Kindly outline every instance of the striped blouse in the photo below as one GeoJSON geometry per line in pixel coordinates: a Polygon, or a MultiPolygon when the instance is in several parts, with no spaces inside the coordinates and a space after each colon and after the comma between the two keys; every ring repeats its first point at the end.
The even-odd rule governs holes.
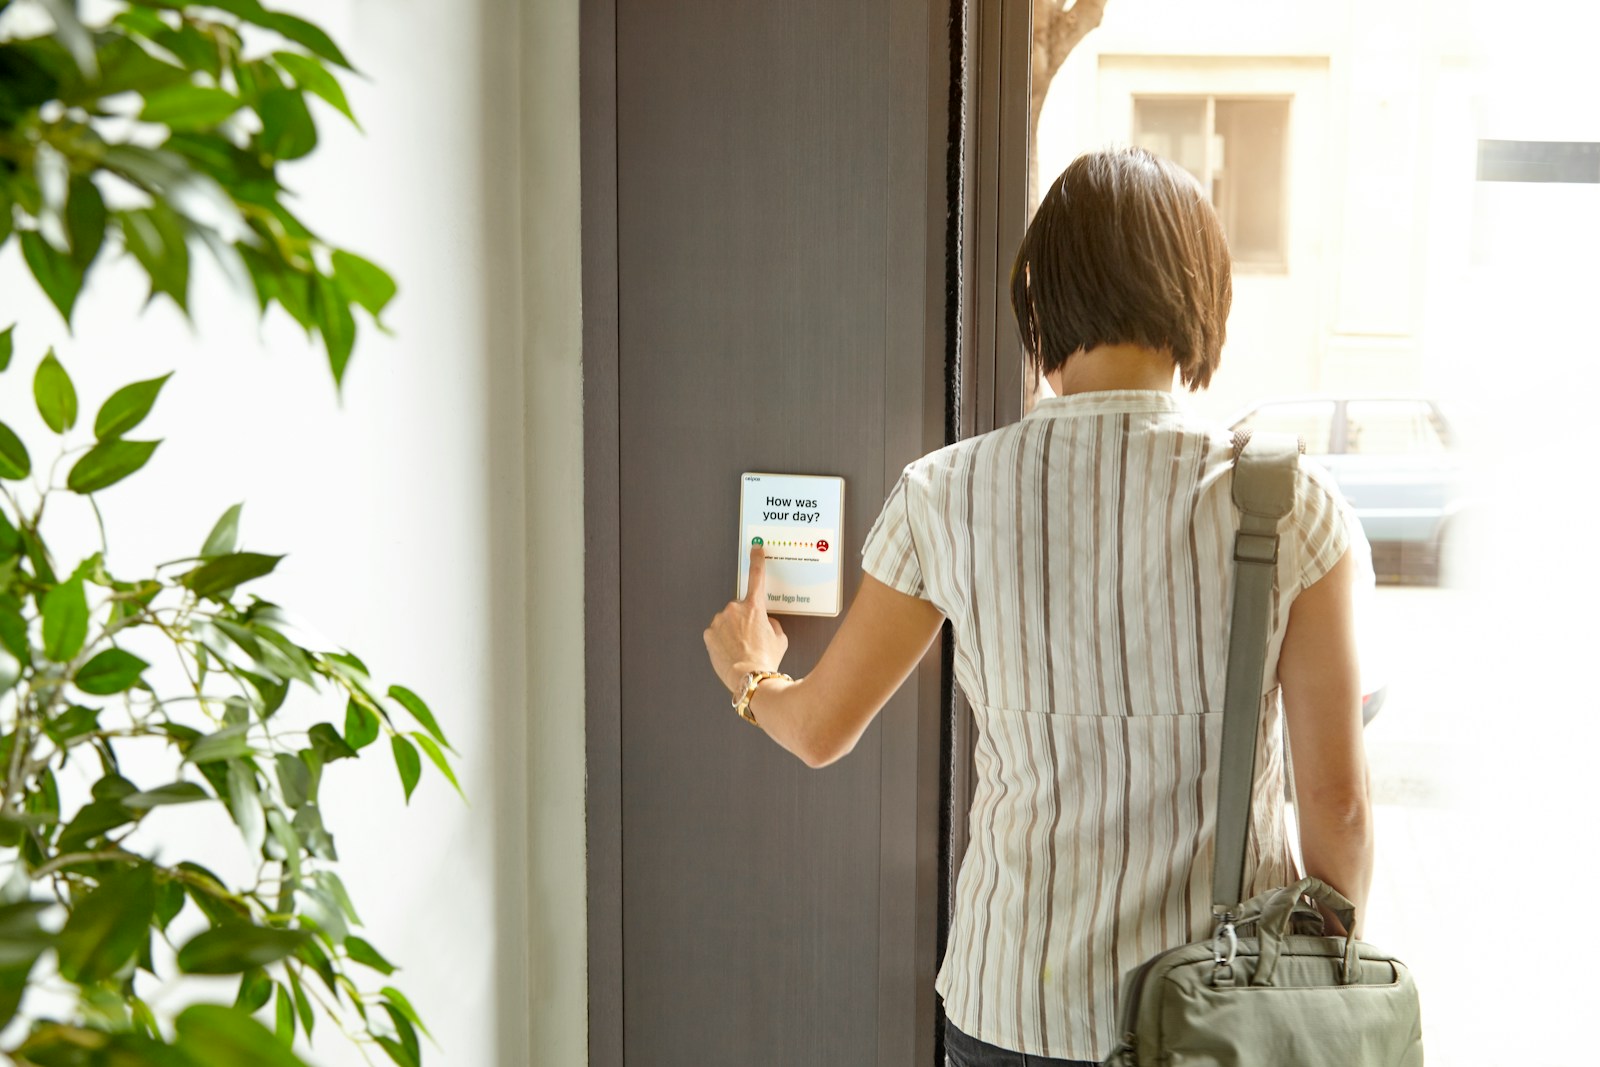
{"type": "MultiPolygon", "coordinates": [[[[973,710],[977,728],[969,845],[959,872],[949,944],[936,984],[950,1019],[970,1036],[1032,1055],[1099,1061],[1116,1045],[1119,977],[1160,950],[1210,935],[1211,864],[1235,529],[1229,433],[1187,413],[1172,394],[1155,391],[1112,391],[1045,399],[1019,422],[931,453],[905,467],[862,547],[864,570],[899,591],[931,601],[954,625],[956,678],[973,710]]],[[[1353,546],[1370,559],[1358,522],[1322,468],[1305,461],[1280,550],[1247,869],[1251,893],[1291,880],[1295,859],[1285,822],[1286,783],[1275,668],[1291,601],[1353,546]]]]}

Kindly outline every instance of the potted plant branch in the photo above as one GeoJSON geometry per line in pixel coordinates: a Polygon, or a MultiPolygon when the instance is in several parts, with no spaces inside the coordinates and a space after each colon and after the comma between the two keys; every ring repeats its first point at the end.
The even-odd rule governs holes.
{"type": "MultiPolygon", "coordinates": [[[[2,1050],[20,1065],[297,1065],[296,1036],[309,1039],[320,1018],[401,1066],[422,1063],[421,1022],[380,951],[354,932],[359,916],[341,879],[320,785],[337,763],[381,752],[394,762],[407,802],[428,761],[457,788],[445,734],[424,700],[402,685],[379,686],[358,656],[303,637],[280,606],[249,592],[282,558],[240,548],[240,506],[156,569],[128,575],[117,564],[95,495],[141,472],[161,443],[137,437],[170,375],[128,384],[98,401],[91,424],[66,365],[49,351],[29,378],[11,365],[18,341],[15,326],[0,332],[0,384],[29,391],[39,424],[0,427],[0,1033],[15,1035],[2,1050]],[[224,812],[239,839],[214,862],[215,835],[184,835],[180,809],[224,812]],[[99,549],[83,559],[62,556],[60,531],[98,523],[99,549]],[[52,439],[55,461],[35,460],[40,436],[52,439]]],[[[128,256],[149,279],[150,291],[189,312],[191,251],[204,249],[264,315],[275,304],[320,340],[338,384],[355,345],[358,308],[376,325],[396,286],[377,264],[325,242],[290,211],[279,165],[308,156],[318,143],[310,96],[354,121],[337,74],[352,68],[336,44],[314,24],[248,0],[132,0],[102,5],[109,17],[86,25],[72,0],[0,0],[0,250],[15,240],[31,274],[70,327],[86,277],[109,255],[128,256]]]]}

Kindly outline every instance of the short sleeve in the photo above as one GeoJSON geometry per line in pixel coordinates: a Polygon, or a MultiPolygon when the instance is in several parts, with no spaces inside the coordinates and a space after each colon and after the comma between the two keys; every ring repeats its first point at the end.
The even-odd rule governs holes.
{"type": "Polygon", "coordinates": [[[912,527],[911,468],[906,467],[890,492],[876,520],[866,536],[862,551],[863,570],[892,588],[911,596],[926,599],[923,576],[912,527]]]}
{"type": "Polygon", "coordinates": [[[1323,577],[1348,550],[1354,550],[1363,569],[1371,571],[1370,549],[1358,518],[1327,470],[1312,461],[1302,458],[1297,479],[1297,497],[1294,515],[1299,550],[1296,575],[1296,589],[1304,589],[1323,577]]]}

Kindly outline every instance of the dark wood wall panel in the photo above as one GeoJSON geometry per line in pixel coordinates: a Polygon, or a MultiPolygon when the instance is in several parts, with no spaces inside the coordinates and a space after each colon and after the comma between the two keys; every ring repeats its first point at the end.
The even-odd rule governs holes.
{"type": "MultiPolygon", "coordinates": [[[[905,93],[908,60],[926,88],[927,24],[912,42],[897,39],[889,0],[788,4],[620,2],[616,7],[616,126],[618,493],[621,685],[622,1026],[629,1065],[869,1064],[877,1061],[885,1027],[910,1035],[914,1020],[882,1018],[884,937],[900,947],[914,936],[880,928],[883,915],[917,914],[914,874],[895,845],[896,876],[885,880],[883,822],[886,789],[901,827],[916,790],[898,758],[888,779],[881,721],[839,765],[812,772],[731,715],[725,693],[706,666],[700,631],[733,590],[738,482],[742,469],[828,473],[846,477],[846,603],[858,584],[860,544],[898,467],[922,451],[926,358],[939,344],[926,334],[925,177],[927,98],[905,93]],[[915,152],[912,168],[895,152],[915,152]]],[[[838,620],[785,618],[791,672],[801,674],[819,657],[838,620]]],[[[917,686],[910,686],[886,712],[916,753],[917,686]]]]}
{"type": "MultiPolygon", "coordinates": [[[[860,545],[901,465],[943,443],[945,163],[950,114],[949,0],[838,0],[782,5],[714,0],[585,0],[583,26],[586,595],[591,1063],[596,1067],[922,1065],[934,1060],[941,666],[935,650],[847,758],[812,772],[735,717],[706,663],[700,631],[733,591],[739,472],[759,469],[845,476],[846,604],[858,588],[860,545]]],[[[785,667],[798,676],[815,664],[839,620],[782,618],[791,643],[785,667]]]]}

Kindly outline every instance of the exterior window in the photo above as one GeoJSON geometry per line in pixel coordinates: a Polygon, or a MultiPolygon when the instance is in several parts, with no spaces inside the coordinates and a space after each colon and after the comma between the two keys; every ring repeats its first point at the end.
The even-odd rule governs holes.
{"type": "Polygon", "coordinates": [[[1331,451],[1335,404],[1331,401],[1309,401],[1302,402],[1268,404],[1258,408],[1235,425],[1235,429],[1248,429],[1259,432],[1285,433],[1297,435],[1305,442],[1307,454],[1326,455],[1331,451]]]}
{"type": "Polygon", "coordinates": [[[1134,143],[1176,161],[1193,173],[1210,195],[1224,227],[1236,267],[1281,271],[1286,269],[1286,165],[1290,100],[1284,98],[1134,97],[1134,143]]]}
{"type": "Polygon", "coordinates": [[[1415,401],[1375,401],[1350,401],[1347,406],[1346,452],[1354,454],[1393,455],[1435,455],[1445,451],[1446,443],[1441,434],[1430,405],[1415,401]]]}

